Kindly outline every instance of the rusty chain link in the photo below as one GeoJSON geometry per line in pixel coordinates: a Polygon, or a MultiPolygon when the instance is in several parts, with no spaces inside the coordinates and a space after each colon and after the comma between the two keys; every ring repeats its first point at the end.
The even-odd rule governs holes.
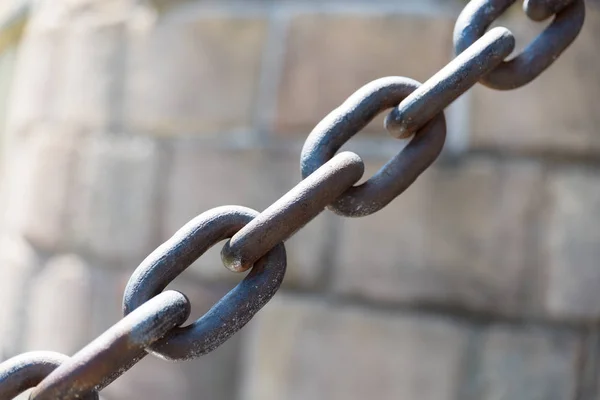
{"type": "Polygon", "coordinates": [[[464,8],[455,25],[454,40],[457,57],[423,84],[404,77],[382,78],[365,85],[319,123],[307,138],[301,154],[302,182],[261,213],[244,207],[232,206],[215,208],[196,217],[147,257],[134,272],[126,287],[123,302],[124,318],[72,357],[50,352],[31,352],[14,357],[0,364],[0,400],[10,399],[31,388],[30,399],[98,399],[98,392],[130,368],[148,353],[170,360],[192,359],[212,351],[245,325],[274,295],[282,283],[286,267],[286,255],[283,242],[327,208],[342,216],[359,217],[377,212],[408,188],[438,157],[445,142],[446,126],[443,110],[477,82],[499,90],[513,89],[529,83],[550,66],[578,35],[584,22],[585,10],[584,0],[525,0],[523,7],[530,19],[538,21],[555,16],[551,24],[516,58],[505,61],[515,47],[515,38],[508,29],[499,27],[487,31],[488,27],[516,0],[473,0],[464,8]],[[221,251],[223,265],[235,272],[250,270],[249,274],[202,317],[188,326],[181,326],[190,315],[190,305],[183,293],[162,290],[216,242],[230,238],[221,251]],[[351,152],[335,153],[383,111],[392,108],[384,124],[393,137],[412,138],[411,142],[366,182],[354,187],[364,174],[364,164],[359,156],[351,152]]]}

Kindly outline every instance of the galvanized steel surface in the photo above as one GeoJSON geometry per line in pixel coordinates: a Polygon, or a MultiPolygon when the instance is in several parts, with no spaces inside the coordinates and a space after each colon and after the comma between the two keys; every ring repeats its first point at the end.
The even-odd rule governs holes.
{"type": "Polygon", "coordinates": [[[229,206],[212,209],[193,219],[143,261],[130,278],[123,298],[124,318],[72,357],[50,352],[31,352],[9,359],[0,365],[0,400],[10,399],[33,387],[31,399],[98,399],[97,392],[130,368],[148,352],[168,360],[192,359],[212,351],[245,325],[274,295],[282,283],[286,268],[286,253],[283,243],[327,207],[339,215],[351,217],[367,216],[383,208],[410,186],[437,158],[443,147],[446,135],[446,125],[443,109],[478,82],[500,90],[517,88],[530,82],[556,60],[580,32],[585,16],[584,0],[526,0],[523,8],[532,20],[542,20],[555,15],[554,20],[520,55],[509,61],[504,61],[515,48],[515,39],[509,30],[499,27],[486,32],[488,28],[515,0],[473,0],[465,8],[456,22],[454,40],[457,57],[423,84],[405,77],[389,77],[376,80],[360,89],[319,123],[307,138],[301,154],[302,181],[262,213],[243,207],[229,206]],[[223,263],[233,271],[251,270],[244,279],[198,320],[187,326],[181,327],[190,314],[190,304],[182,293],[163,290],[210,247],[228,238],[221,254],[223,263]],[[402,138],[413,137],[407,146],[362,185],[352,186],[362,178],[364,167],[361,157],[348,151],[335,155],[345,143],[370,123],[379,113],[392,108],[385,125],[392,136],[402,138]]]}

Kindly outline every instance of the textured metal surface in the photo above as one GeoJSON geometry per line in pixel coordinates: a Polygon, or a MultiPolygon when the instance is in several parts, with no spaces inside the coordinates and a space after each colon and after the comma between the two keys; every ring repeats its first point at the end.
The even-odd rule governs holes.
{"type": "MultiPolygon", "coordinates": [[[[0,364],[0,400],[7,400],[12,399],[27,390],[33,388],[62,364],[69,361],[69,357],[59,353],[43,351],[26,353],[16,356],[0,364]]],[[[78,398],[86,400],[99,400],[98,394],[94,391],[78,398]]],[[[52,399],[57,399],[57,396],[52,399]]]]}
{"type": "MultiPolygon", "coordinates": [[[[571,4],[558,13],[552,23],[516,57],[499,65],[496,69],[482,78],[480,82],[488,87],[501,90],[507,90],[517,88],[530,82],[551,65],[579,34],[585,18],[585,7],[584,0],[574,0],[571,4]]],[[[473,0],[465,8],[459,17],[455,26],[454,35],[454,41],[456,54],[460,54],[479,39],[487,29],[507,8],[517,0],[473,0]]]]}
{"type": "Polygon", "coordinates": [[[530,82],[554,61],[579,33],[585,17],[584,0],[525,0],[524,8],[530,18],[537,20],[556,15],[552,23],[515,59],[504,61],[514,49],[515,39],[506,28],[486,29],[516,0],[474,0],[469,3],[457,21],[454,34],[457,57],[423,84],[405,77],[382,78],[365,85],[319,123],[306,140],[301,155],[302,181],[261,213],[244,207],[230,206],[212,209],[193,219],[145,259],[132,275],[126,287],[123,302],[125,317],[71,358],[55,353],[27,353],[0,364],[0,400],[9,399],[34,386],[32,400],[81,398],[98,399],[97,392],[130,368],[149,352],[165,359],[180,360],[198,357],[218,347],[246,324],[274,295],[282,283],[286,268],[286,254],[283,242],[327,207],[340,215],[354,217],[369,215],[383,208],[411,185],[440,154],[446,137],[446,123],[442,110],[478,82],[497,89],[512,89],[530,82]],[[162,290],[216,243],[230,238],[222,249],[221,259],[233,271],[251,270],[246,277],[203,316],[188,326],[181,327],[190,314],[190,304],[182,293],[162,290]],[[388,109],[392,109],[386,119],[386,127],[394,137],[412,137],[409,143],[366,182],[354,187],[365,171],[360,156],[350,152],[337,153],[343,145],[366,126],[379,114],[388,109]]]}
{"type": "Polygon", "coordinates": [[[190,313],[190,304],[184,295],[175,291],[165,291],[152,298],[117,323],[72,357],[64,362],[47,376],[35,389],[30,396],[30,400],[46,400],[79,398],[92,390],[100,390],[109,384],[129,369],[146,355],[145,349],[150,345],[160,339],[171,329],[184,323],[190,313]]]}
{"type": "Polygon", "coordinates": [[[515,39],[511,32],[505,28],[498,27],[491,30],[469,47],[446,66],[409,95],[396,107],[392,111],[386,119],[385,126],[392,136],[403,138],[409,137],[437,114],[441,112],[450,104],[474,85],[484,76],[500,64],[515,48],[515,39]]]}
{"type": "Polygon", "coordinates": [[[542,21],[549,18],[555,14],[559,12],[575,0],[525,0],[523,6],[524,11],[525,11],[529,18],[535,21],[542,21]]]}
{"type": "MultiPolygon", "coordinates": [[[[263,257],[255,263],[249,274],[202,317],[190,325],[174,329],[161,341],[149,347],[152,353],[166,359],[179,360],[194,358],[212,351],[245,325],[272,297],[278,289],[283,279],[286,267],[286,254],[283,244],[278,244],[263,257]]],[[[246,207],[227,206],[213,209],[202,214],[191,221],[182,228],[170,239],[153,252],[136,270],[127,284],[123,301],[125,314],[132,312],[161,291],[173,280],[215,243],[229,238],[260,214],[246,207]]]]}
{"type": "MultiPolygon", "coordinates": [[[[402,77],[388,77],[371,82],[356,92],[339,107],[322,120],[310,134],[305,143],[301,155],[301,170],[303,178],[306,178],[328,161],[347,141],[361,130],[381,112],[395,106],[420,85],[417,81],[402,77]]],[[[339,215],[353,217],[365,216],[380,210],[411,185],[424,170],[437,158],[445,142],[446,128],[444,113],[440,113],[425,125],[405,148],[384,165],[379,171],[363,184],[350,188],[328,207],[339,215]]]]}
{"type": "Polygon", "coordinates": [[[364,173],[364,164],[358,155],[350,152],[343,152],[334,157],[297,185],[236,233],[225,245],[222,250],[222,259],[225,266],[234,271],[244,271],[252,267],[252,264],[276,245],[285,241],[324,210],[327,205],[333,202],[345,191],[358,181],[364,173]]]}

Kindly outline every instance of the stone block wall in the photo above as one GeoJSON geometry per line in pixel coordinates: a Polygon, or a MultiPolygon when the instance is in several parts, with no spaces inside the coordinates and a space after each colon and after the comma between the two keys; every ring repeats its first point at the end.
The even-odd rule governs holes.
{"type": "MultiPolygon", "coordinates": [[[[453,24],[465,2],[456,0],[201,1],[65,0],[38,2],[20,42],[8,106],[2,201],[5,212],[0,245],[0,355],[3,359],[27,350],[57,350],[71,355],[120,318],[122,294],[129,275],[147,254],[193,217],[215,206],[234,204],[263,210],[300,181],[299,152],[306,135],[324,116],[362,85],[379,77],[397,75],[424,81],[450,60],[453,24]]],[[[576,43],[541,77],[520,91],[500,92],[477,86],[448,110],[449,136],[443,157],[400,197],[375,216],[346,220],[326,211],[286,243],[289,267],[282,289],[248,326],[218,350],[198,360],[175,364],[148,357],[103,392],[104,399],[213,399],[224,400],[414,398],[429,400],[591,400],[600,397],[600,336],[600,112],[600,6],[590,0],[585,28],[576,43]]],[[[241,278],[221,267],[216,245],[172,284],[191,298],[194,318],[201,315],[241,278]]],[[[369,175],[404,145],[384,134],[380,117],[347,146],[364,157],[369,175]]],[[[545,26],[528,21],[516,6],[500,22],[513,30],[521,47],[545,26]]]]}

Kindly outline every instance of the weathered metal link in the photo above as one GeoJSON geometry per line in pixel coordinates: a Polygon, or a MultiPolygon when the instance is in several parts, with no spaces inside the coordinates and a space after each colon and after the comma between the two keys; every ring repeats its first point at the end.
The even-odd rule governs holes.
{"type": "Polygon", "coordinates": [[[101,390],[129,369],[146,355],[145,348],[163,337],[168,331],[184,323],[190,314],[190,304],[184,295],[175,291],[164,291],[145,303],[114,325],[88,345],[62,364],[48,375],[42,382],[38,384],[30,396],[30,400],[41,400],[72,399],[79,398],[92,390],[101,390]]]}
{"type": "Polygon", "coordinates": [[[524,0],[523,8],[529,18],[535,21],[542,21],[558,13],[568,5],[572,3],[575,0],[524,0]]]}
{"type": "MultiPolygon", "coordinates": [[[[397,105],[421,85],[417,81],[402,77],[388,77],[376,80],[364,86],[321,121],[308,137],[302,150],[301,159],[301,170],[303,178],[308,177],[328,161],[347,141],[361,130],[381,112],[397,105]]],[[[356,217],[365,216],[380,210],[411,185],[424,170],[437,158],[445,142],[446,128],[444,114],[441,112],[427,123],[403,150],[386,163],[379,171],[363,184],[351,187],[333,203],[327,207],[341,216],[356,217]]]]}
{"type": "MultiPolygon", "coordinates": [[[[574,40],[581,30],[585,17],[585,7],[584,0],[574,0],[571,4],[562,9],[556,16],[552,23],[520,54],[516,57],[499,65],[496,69],[480,79],[481,83],[491,88],[502,90],[508,90],[520,87],[530,82],[551,65],[574,40]]],[[[459,54],[466,50],[482,36],[490,25],[517,0],[472,0],[461,13],[455,25],[454,36],[455,52],[459,54]]]]}
{"type": "Polygon", "coordinates": [[[286,269],[286,254],[284,242],[326,208],[342,216],[357,217],[369,215],[382,209],[411,185],[439,156],[446,138],[446,123],[443,110],[478,82],[495,89],[505,90],[517,88],[530,82],[551,65],[579,34],[585,18],[585,0],[525,0],[523,7],[529,18],[537,21],[556,16],[549,26],[517,57],[505,62],[515,48],[515,38],[508,29],[500,27],[485,31],[517,0],[471,0],[461,14],[454,27],[454,45],[457,57],[423,84],[405,77],[389,77],[376,80],[362,87],[322,120],[309,135],[303,146],[300,162],[302,181],[261,213],[245,207],[229,206],[214,208],[194,218],[148,256],[135,270],[126,286],[123,301],[124,318],[72,357],[50,352],[25,353],[0,364],[0,400],[8,400],[32,388],[30,400],[70,399],[99,400],[98,392],[150,353],[167,360],[184,360],[199,357],[217,348],[245,325],[275,294],[282,283],[286,269]],[[192,324],[182,327],[190,313],[189,300],[179,292],[162,290],[216,243],[229,239],[221,250],[222,263],[234,272],[250,271],[242,281],[192,324]],[[337,153],[345,143],[364,128],[379,114],[392,108],[385,121],[385,128],[396,138],[411,138],[407,145],[367,181],[356,186],[364,172],[364,164],[359,156],[351,152],[337,153]]]}
{"type": "MultiPolygon", "coordinates": [[[[59,353],[44,351],[36,351],[22,354],[7,360],[0,365],[0,400],[9,400],[14,398],[25,391],[38,385],[41,381],[62,364],[69,361],[69,357],[59,353]]],[[[99,400],[98,393],[94,391],[79,398],[86,400],[99,400]]]]}
{"type": "Polygon", "coordinates": [[[224,246],[221,253],[224,265],[231,270],[237,272],[244,271],[252,267],[253,263],[260,258],[276,245],[285,241],[324,210],[327,205],[333,202],[345,191],[358,181],[364,173],[364,165],[359,156],[351,152],[344,152],[337,155],[297,185],[235,234],[224,246]]]}
{"type": "Polygon", "coordinates": [[[391,135],[398,138],[406,138],[411,136],[426,123],[474,85],[484,76],[502,63],[505,58],[515,49],[515,39],[511,32],[505,28],[498,27],[489,31],[437,73],[409,95],[387,116],[385,123],[386,128],[391,135]]]}
{"type": "MultiPolygon", "coordinates": [[[[272,297],[278,289],[283,279],[286,267],[286,254],[283,244],[278,244],[257,262],[256,261],[248,276],[218,302],[202,317],[190,325],[173,329],[160,341],[149,347],[151,353],[165,359],[180,360],[195,358],[212,351],[245,325],[272,297]]],[[[179,230],[175,235],[149,255],[134,272],[126,286],[123,303],[125,316],[159,293],[208,249],[218,242],[229,238],[260,214],[249,208],[234,206],[226,206],[212,209],[195,218],[179,230]]]]}

